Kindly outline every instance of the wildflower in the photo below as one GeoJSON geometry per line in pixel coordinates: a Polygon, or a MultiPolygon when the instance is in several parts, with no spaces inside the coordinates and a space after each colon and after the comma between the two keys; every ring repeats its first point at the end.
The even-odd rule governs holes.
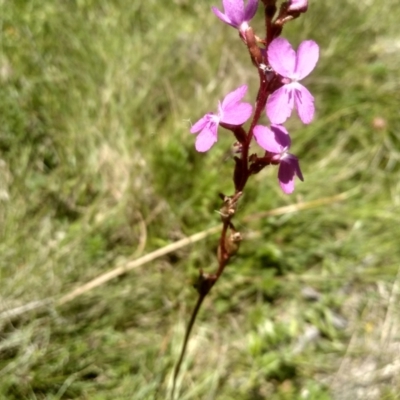
{"type": "Polygon", "coordinates": [[[257,10],[258,0],[248,0],[247,4],[248,5],[244,6],[244,0],[222,0],[224,10],[224,14],[217,7],[212,7],[213,13],[222,21],[228,24],[233,27],[238,29],[242,32],[246,31],[249,27],[248,23],[254,16],[257,10]]]}
{"type": "Polygon", "coordinates": [[[289,2],[288,9],[289,13],[291,11],[296,11],[302,13],[302,12],[306,12],[308,8],[308,0],[290,0],[289,2]]]}
{"type": "Polygon", "coordinates": [[[298,82],[305,77],[314,69],[319,57],[319,49],[318,44],[311,40],[303,41],[298,48],[297,54],[286,39],[282,38],[276,38],[270,44],[267,51],[269,64],[277,73],[283,77],[282,81],[283,86],[279,88],[269,96],[266,106],[266,113],[272,124],[283,124],[290,115],[294,106],[296,106],[298,114],[303,123],[307,124],[312,121],[314,114],[314,98],[308,90],[298,82]]]}
{"type": "Polygon", "coordinates": [[[219,124],[223,123],[228,125],[239,126],[248,120],[252,113],[252,106],[248,103],[240,102],[246,93],[248,88],[247,85],[243,85],[226,96],[223,101],[219,103],[218,110],[218,114],[208,113],[205,115],[193,125],[190,131],[192,133],[200,132],[197,137],[195,145],[196,150],[200,152],[204,152],[209,150],[217,140],[217,132],[219,124]]]}
{"type": "Polygon", "coordinates": [[[298,158],[288,152],[291,144],[291,139],[286,129],[280,125],[271,125],[271,129],[261,125],[254,126],[254,135],[257,142],[261,147],[272,154],[272,163],[279,163],[278,178],[281,189],[288,194],[293,192],[294,188],[294,180],[296,174],[300,180],[304,181],[300,168],[298,158]]]}

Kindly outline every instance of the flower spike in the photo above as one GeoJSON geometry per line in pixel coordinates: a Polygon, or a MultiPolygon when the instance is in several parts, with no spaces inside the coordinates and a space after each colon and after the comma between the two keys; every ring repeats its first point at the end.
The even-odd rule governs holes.
{"type": "MultiPolygon", "coordinates": [[[[301,16],[308,9],[308,0],[234,0],[222,0],[222,10],[212,6],[212,11],[220,20],[236,29],[245,51],[249,54],[251,63],[258,76],[258,89],[254,104],[254,113],[252,105],[242,101],[249,87],[244,85],[229,93],[218,104],[218,111],[214,113],[207,113],[191,127],[190,132],[196,134],[195,147],[198,152],[206,152],[218,141],[218,126],[223,127],[234,143],[230,150],[233,186],[230,194],[219,193],[221,204],[218,211],[222,225],[217,247],[217,266],[213,272],[203,272],[202,268],[194,286],[199,294],[187,326],[181,352],[174,371],[171,398],[175,398],[174,392],[191,333],[203,301],[220,278],[237,253],[243,237],[235,227],[235,219],[240,200],[251,177],[269,166],[276,166],[279,185],[285,194],[294,192],[296,176],[303,180],[298,158],[290,153],[291,139],[288,132],[282,125],[295,107],[299,116],[304,123],[310,123],[314,115],[314,99],[308,90],[298,82],[304,78],[313,70],[319,58],[319,46],[311,40],[302,42],[296,52],[286,39],[280,38],[285,24],[301,16]],[[263,8],[263,31],[260,35],[255,32],[255,26],[250,26],[250,22],[256,13],[258,4],[263,8]],[[264,109],[271,122],[268,126],[261,126],[264,109]],[[265,150],[254,149],[256,143],[265,150]],[[243,125],[250,117],[251,121],[243,125]]],[[[230,43],[224,43],[229,53],[230,43]]]]}

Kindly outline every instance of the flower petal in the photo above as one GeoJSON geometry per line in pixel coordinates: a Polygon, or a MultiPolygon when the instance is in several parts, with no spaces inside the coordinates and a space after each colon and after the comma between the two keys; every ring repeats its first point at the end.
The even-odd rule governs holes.
{"type": "Polygon", "coordinates": [[[298,159],[297,158],[296,156],[296,163],[293,162],[293,165],[295,169],[295,172],[298,178],[302,181],[304,181],[304,178],[301,171],[298,159]]]}
{"type": "Polygon", "coordinates": [[[291,154],[286,154],[284,158],[281,159],[280,165],[278,173],[278,177],[282,190],[286,193],[292,193],[294,189],[294,180],[296,174],[299,178],[299,179],[303,181],[303,176],[301,172],[299,162],[297,157],[291,154]]]}
{"type": "Polygon", "coordinates": [[[258,5],[258,0],[248,0],[248,4],[245,6],[244,19],[245,21],[249,21],[253,18],[256,13],[258,5]]]}
{"type": "Polygon", "coordinates": [[[223,112],[221,119],[221,123],[222,122],[233,125],[241,125],[249,119],[252,113],[252,108],[251,104],[247,103],[240,103],[223,112]]]}
{"type": "Polygon", "coordinates": [[[308,8],[308,0],[292,0],[290,1],[289,2],[288,11],[293,11],[306,12],[308,8]]]}
{"type": "Polygon", "coordinates": [[[268,57],[268,61],[271,66],[276,72],[284,77],[292,77],[294,73],[296,64],[296,54],[289,42],[286,39],[278,37],[273,40],[268,47],[267,52],[268,57]]]}
{"type": "Polygon", "coordinates": [[[255,125],[253,132],[254,136],[257,142],[263,149],[272,153],[276,153],[278,154],[282,152],[282,148],[278,142],[276,141],[274,132],[271,131],[268,127],[260,125],[255,125]]]}
{"type": "Polygon", "coordinates": [[[297,60],[295,68],[295,74],[298,81],[309,75],[314,68],[319,58],[319,47],[317,43],[311,40],[307,40],[302,42],[299,46],[297,52],[297,60]]]}
{"type": "Polygon", "coordinates": [[[242,85],[244,86],[241,86],[235,90],[227,94],[223,100],[221,106],[223,110],[228,109],[228,108],[233,106],[239,102],[245,95],[247,91],[248,87],[247,85],[242,85]]]}
{"type": "Polygon", "coordinates": [[[301,120],[304,124],[309,124],[313,119],[315,110],[314,103],[314,98],[307,88],[300,84],[296,82],[296,87],[294,93],[294,97],[297,110],[299,116],[301,120]]]}
{"type": "MultiPolygon", "coordinates": [[[[281,160],[278,172],[278,178],[281,187],[284,192],[288,194],[293,192],[294,188],[294,180],[296,171],[296,167],[293,164],[291,158],[287,157],[281,160]]],[[[296,160],[298,162],[297,157],[296,160]]]]}
{"type": "Polygon", "coordinates": [[[212,113],[208,113],[201,118],[194,124],[192,126],[190,130],[190,133],[196,133],[200,131],[205,128],[207,124],[210,120],[212,115],[213,115],[212,113]]]}
{"type": "Polygon", "coordinates": [[[301,181],[305,181],[304,180],[300,167],[298,158],[295,155],[288,153],[287,152],[283,160],[287,163],[290,163],[295,173],[301,181]]]}
{"type": "Polygon", "coordinates": [[[281,189],[287,194],[293,193],[294,189],[294,179],[295,173],[290,164],[281,162],[279,168],[278,174],[278,178],[280,185],[281,189]]]}
{"type": "Polygon", "coordinates": [[[293,109],[294,103],[294,94],[292,88],[293,84],[285,85],[278,89],[270,95],[267,101],[266,108],[266,112],[268,117],[272,124],[283,124],[290,115],[293,109]]]}
{"type": "Polygon", "coordinates": [[[227,15],[223,13],[217,8],[213,6],[212,9],[213,13],[223,22],[228,24],[236,28],[237,26],[234,24],[232,22],[227,15]]]}
{"type": "Polygon", "coordinates": [[[291,144],[291,140],[288,132],[284,126],[280,125],[271,125],[271,129],[274,135],[275,140],[277,144],[281,147],[281,151],[289,149],[291,144]]]}
{"type": "Polygon", "coordinates": [[[238,27],[243,22],[244,12],[244,7],[243,0],[222,0],[224,11],[226,15],[230,20],[233,26],[238,27]]]}
{"type": "Polygon", "coordinates": [[[198,135],[196,139],[195,147],[198,152],[205,152],[209,150],[214,144],[217,140],[217,126],[213,125],[214,128],[215,126],[215,130],[211,129],[207,127],[202,130],[198,135]]]}

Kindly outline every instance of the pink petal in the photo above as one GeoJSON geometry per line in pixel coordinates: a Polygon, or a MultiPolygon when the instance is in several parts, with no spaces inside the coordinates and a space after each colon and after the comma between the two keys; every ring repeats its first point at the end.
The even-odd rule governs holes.
{"type": "Polygon", "coordinates": [[[291,0],[288,8],[288,11],[293,11],[306,12],[308,8],[308,0],[291,0]]]}
{"type": "Polygon", "coordinates": [[[253,132],[254,136],[257,142],[263,149],[272,153],[277,153],[279,154],[282,150],[282,148],[276,140],[275,135],[268,127],[260,125],[255,125],[253,132]]]}
{"type": "Polygon", "coordinates": [[[279,181],[281,189],[282,189],[284,193],[289,194],[291,194],[294,190],[295,185],[294,184],[294,177],[293,179],[288,181],[285,183],[281,181],[279,181]]]}
{"type": "Polygon", "coordinates": [[[207,124],[210,120],[210,117],[214,114],[209,113],[205,115],[194,124],[192,126],[190,130],[190,133],[196,133],[202,130],[207,124]]]}
{"type": "Polygon", "coordinates": [[[295,70],[296,60],[296,54],[289,42],[286,39],[278,37],[273,40],[270,44],[267,50],[268,61],[271,66],[276,72],[284,77],[292,77],[295,70]]]}
{"type": "Polygon", "coordinates": [[[233,125],[241,125],[249,119],[252,113],[252,108],[251,104],[247,103],[241,103],[231,108],[226,111],[223,111],[221,122],[233,125]]]}
{"type": "Polygon", "coordinates": [[[244,14],[244,7],[243,0],[222,0],[223,5],[225,13],[234,25],[237,27],[243,22],[244,14]]]}
{"type": "Polygon", "coordinates": [[[298,177],[301,181],[305,181],[304,180],[300,167],[298,158],[294,155],[289,153],[286,153],[285,158],[284,156],[283,162],[290,163],[292,168],[294,171],[294,172],[298,177]]]}
{"type": "Polygon", "coordinates": [[[288,194],[293,192],[294,188],[294,184],[295,170],[291,164],[292,163],[287,163],[282,160],[279,167],[278,175],[278,179],[280,183],[280,186],[285,193],[288,194]]]}
{"type": "Polygon", "coordinates": [[[271,129],[274,135],[275,140],[277,144],[281,147],[281,151],[289,149],[291,144],[291,140],[288,132],[284,126],[278,125],[271,125],[271,129]]]}
{"type": "Polygon", "coordinates": [[[195,147],[198,152],[205,152],[209,150],[217,140],[217,134],[216,130],[214,131],[208,128],[204,128],[198,135],[196,139],[195,147]]]}
{"type": "Polygon", "coordinates": [[[304,181],[304,178],[302,174],[298,160],[297,159],[297,163],[295,167],[295,172],[298,177],[301,181],[304,181]]]}
{"type": "Polygon", "coordinates": [[[282,159],[281,159],[278,173],[278,177],[282,190],[286,193],[292,193],[294,189],[294,179],[296,174],[302,181],[304,180],[301,172],[299,162],[296,156],[292,155],[293,154],[286,153],[282,159]]]}
{"type": "Polygon", "coordinates": [[[212,10],[215,15],[222,21],[234,27],[236,27],[228,17],[218,9],[216,7],[212,7],[212,10]]]}
{"type": "Polygon", "coordinates": [[[308,90],[302,85],[298,83],[295,83],[296,87],[294,95],[295,101],[296,106],[298,114],[301,120],[305,124],[309,124],[313,119],[315,110],[314,103],[314,98],[308,90]]]}
{"type": "Polygon", "coordinates": [[[226,95],[223,101],[221,106],[223,110],[227,109],[227,108],[231,107],[237,103],[244,97],[246,93],[248,88],[247,85],[243,85],[226,95]]]}
{"type": "Polygon", "coordinates": [[[294,94],[292,90],[292,84],[287,84],[278,89],[270,95],[267,101],[266,108],[266,112],[268,117],[272,124],[283,124],[289,116],[290,116],[294,106],[294,94]]]}
{"type": "Polygon", "coordinates": [[[249,0],[247,5],[245,7],[244,19],[245,21],[249,21],[253,18],[256,13],[258,5],[258,0],[249,0]]]}
{"type": "Polygon", "coordinates": [[[314,69],[317,62],[319,58],[319,47],[317,43],[311,40],[306,40],[308,41],[304,41],[299,45],[297,53],[297,61],[295,69],[295,74],[298,80],[300,80],[307,76],[314,69]]]}

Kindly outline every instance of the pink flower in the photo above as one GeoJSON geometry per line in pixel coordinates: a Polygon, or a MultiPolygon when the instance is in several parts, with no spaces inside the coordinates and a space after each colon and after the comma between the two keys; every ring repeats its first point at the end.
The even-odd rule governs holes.
{"type": "Polygon", "coordinates": [[[248,88],[247,85],[243,85],[234,91],[228,94],[218,106],[218,114],[208,113],[195,123],[192,127],[190,131],[192,133],[200,132],[197,137],[195,145],[196,150],[200,152],[204,152],[209,150],[217,140],[217,131],[220,122],[230,125],[238,126],[241,125],[248,120],[252,113],[252,106],[248,103],[241,103],[240,101],[246,93],[248,88]]]}
{"type": "Polygon", "coordinates": [[[218,9],[216,7],[212,7],[212,11],[219,19],[235,28],[239,29],[241,31],[245,31],[249,28],[248,23],[254,16],[257,10],[258,4],[258,0],[248,0],[247,6],[244,6],[244,0],[222,0],[224,10],[224,14],[218,9]]]}
{"type": "Polygon", "coordinates": [[[254,136],[258,144],[264,149],[273,154],[272,161],[279,162],[278,179],[280,183],[280,186],[284,192],[288,194],[293,192],[294,188],[294,180],[296,174],[300,180],[304,181],[297,157],[289,153],[288,153],[291,143],[290,137],[287,131],[283,126],[277,125],[271,125],[271,129],[261,125],[254,126],[254,136]]]}
{"type": "Polygon", "coordinates": [[[283,124],[291,114],[292,110],[296,106],[298,114],[303,123],[307,124],[312,121],[314,114],[314,98],[308,90],[298,82],[305,77],[314,69],[319,57],[319,46],[312,40],[303,41],[298,48],[297,54],[286,39],[278,37],[271,42],[267,51],[269,64],[277,73],[283,77],[282,81],[284,85],[271,94],[268,99],[266,106],[266,113],[272,124],[283,124]]]}
{"type": "Polygon", "coordinates": [[[297,11],[301,13],[304,12],[306,12],[308,8],[308,0],[290,0],[289,2],[288,11],[297,11]]]}

